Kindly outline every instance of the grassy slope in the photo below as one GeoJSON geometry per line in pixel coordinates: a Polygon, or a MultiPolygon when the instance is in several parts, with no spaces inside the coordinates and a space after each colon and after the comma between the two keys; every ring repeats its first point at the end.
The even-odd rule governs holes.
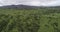
{"type": "Polygon", "coordinates": [[[59,9],[55,8],[53,9],[49,8],[45,8],[47,9],[33,9],[29,10],[25,9],[0,9],[0,32],[60,32],[60,27],[59,29],[60,25],[59,27],[60,19],[60,9],[58,8],[59,9]]]}

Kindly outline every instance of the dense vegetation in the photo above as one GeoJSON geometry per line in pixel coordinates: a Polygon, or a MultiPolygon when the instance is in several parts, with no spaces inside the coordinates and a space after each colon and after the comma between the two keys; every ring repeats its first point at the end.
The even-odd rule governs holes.
{"type": "Polygon", "coordinates": [[[60,32],[60,8],[45,8],[41,9],[43,8],[33,9],[4,9],[0,8],[0,32],[60,32]]]}

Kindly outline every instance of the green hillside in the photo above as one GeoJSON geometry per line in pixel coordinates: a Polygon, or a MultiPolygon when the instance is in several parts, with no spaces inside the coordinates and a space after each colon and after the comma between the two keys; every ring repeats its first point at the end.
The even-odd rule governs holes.
{"type": "Polygon", "coordinates": [[[0,32],[60,32],[60,8],[49,8],[39,9],[41,8],[35,9],[6,9],[0,8],[0,32]]]}

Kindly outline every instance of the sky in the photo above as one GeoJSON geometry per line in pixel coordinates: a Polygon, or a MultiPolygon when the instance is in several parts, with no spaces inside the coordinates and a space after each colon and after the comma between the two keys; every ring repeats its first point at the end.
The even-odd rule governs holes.
{"type": "Polygon", "coordinates": [[[25,5],[36,6],[60,6],[60,0],[0,0],[0,6],[11,5],[21,5],[21,4],[25,5]]]}

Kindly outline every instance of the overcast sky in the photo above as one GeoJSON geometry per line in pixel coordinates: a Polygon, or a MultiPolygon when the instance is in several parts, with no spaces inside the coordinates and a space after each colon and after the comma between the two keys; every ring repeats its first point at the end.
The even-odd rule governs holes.
{"type": "Polygon", "coordinates": [[[33,6],[60,6],[60,0],[0,0],[0,6],[9,5],[16,5],[21,4],[33,6]]]}

